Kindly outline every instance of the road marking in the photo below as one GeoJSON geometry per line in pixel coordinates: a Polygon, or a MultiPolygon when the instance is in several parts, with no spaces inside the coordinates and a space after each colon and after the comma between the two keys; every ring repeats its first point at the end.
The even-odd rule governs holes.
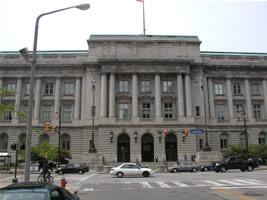
{"type": "Polygon", "coordinates": [[[216,190],[224,190],[228,189],[226,190],[235,189],[266,189],[267,187],[267,185],[258,185],[256,186],[237,186],[233,187],[233,186],[217,187],[211,187],[211,189],[216,190]]]}
{"type": "Polygon", "coordinates": [[[92,177],[97,175],[99,174],[92,174],[82,179],[79,184],[80,185],[87,180],[92,177]]]}
{"type": "Polygon", "coordinates": [[[172,187],[167,184],[163,182],[159,182],[157,181],[154,183],[156,183],[162,188],[169,188],[172,187]]]}
{"type": "Polygon", "coordinates": [[[173,183],[178,186],[181,187],[189,187],[189,186],[179,181],[174,181],[171,183],[173,183]]]}
{"type": "Polygon", "coordinates": [[[226,184],[219,183],[214,181],[206,180],[204,182],[208,183],[214,186],[226,186],[226,184]]]}
{"type": "Polygon", "coordinates": [[[258,182],[255,180],[256,181],[244,180],[236,180],[234,181],[239,182],[252,185],[261,185],[263,184],[258,182]]]}
{"type": "Polygon", "coordinates": [[[243,194],[239,192],[235,191],[228,191],[223,189],[219,189],[215,191],[222,193],[225,197],[225,195],[228,196],[236,198],[234,199],[245,200],[256,200],[256,199],[252,197],[246,196],[243,194]]]}
{"type": "Polygon", "coordinates": [[[86,188],[82,190],[86,192],[90,191],[94,191],[94,188],[86,188]]]}
{"type": "Polygon", "coordinates": [[[147,182],[140,182],[141,185],[145,188],[154,188],[147,182]]]}
{"type": "Polygon", "coordinates": [[[247,184],[241,183],[240,183],[228,180],[219,180],[219,181],[233,185],[239,186],[241,185],[245,185],[247,184]]]}

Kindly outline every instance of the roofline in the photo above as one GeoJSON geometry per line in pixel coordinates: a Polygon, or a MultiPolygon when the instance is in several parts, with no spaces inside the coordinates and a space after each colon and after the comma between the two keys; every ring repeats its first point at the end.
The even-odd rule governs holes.
{"type": "Polygon", "coordinates": [[[259,52],[230,52],[214,51],[200,51],[200,54],[203,55],[210,55],[225,56],[223,55],[232,56],[230,55],[235,56],[267,56],[267,53],[259,52]]]}
{"type": "MultiPolygon", "coordinates": [[[[88,50],[46,50],[48,51],[44,50],[40,50],[42,51],[37,51],[37,54],[87,54],[88,52],[88,50]]],[[[15,55],[20,54],[19,51],[0,51],[0,55],[15,55]]]]}

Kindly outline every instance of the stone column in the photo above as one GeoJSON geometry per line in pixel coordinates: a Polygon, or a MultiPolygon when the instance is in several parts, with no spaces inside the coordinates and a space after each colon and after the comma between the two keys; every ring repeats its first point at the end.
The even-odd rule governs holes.
{"type": "Polygon", "coordinates": [[[227,89],[227,97],[228,103],[229,115],[229,119],[230,121],[234,120],[233,105],[232,89],[231,83],[231,79],[229,78],[228,77],[226,81],[227,89]]]}
{"type": "Polygon", "coordinates": [[[189,118],[192,118],[192,103],[191,94],[192,96],[191,91],[191,83],[190,76],[191,75],[187,74],[185,76],[185,81],[186,97],[186,109],[187,115],[185,115],[189,118]]]}
{"type": "Polygon", "coordinates": [[[78,78],[80,77],[76,78],[75,89],[75,99],[74,114],[74,120],[79,120],[80,116],[80,93],[81,87],[80,78],[78,78]]]}
{"type": "Polygon", "coordinates": [[[18,78],[17,81],[16,93],[15,104],[15,108],[16,108],[14,120],[18,122],[17,119],[18,121],[18,113],[16,111],[20,111],[21,111],[21,100],[22,84],[22,79],[20,78],[18,78]]]}
{"type": "Polygon", "coordinates": [[[38,78],[36,81],[35,95],[34,102],[34,118],[33,116],[34,122],[35,120],[37,124],[40,117],[40,108],[41,92],[41,78],[38,78]]]}
{"type": "Polygon", "coordinates": [[[110,74],[109,85],[109,118],[115,118],[115,76],[112,72],[112,74],[110,74]]]}
{"type": "Polygon", "coordinates": [[[138,78],[136,74],[133,74],[132,77],[132,120],[136,120],[138,117],[138,78]]]}
{"type": "Polygon", "coordinates": [[[61,85],[60,78],[58,78],[56,79],[55,92],[55,97],[54,108],[54,112],[57,113],[59,112],[61,104],[60,100],[61,96],[61,89],[60,91],[61,86],[59,85],[61,85]]]}
{"type": "Polygon", "coordinates": [[[107,116],[107,76],[106,74],[102,74],[101,77],[101,94],[100,101],[101,99],[100,113],[100,117],[102,118],[106,118],[107,116]]]}
{"type": "Polygon", "coordinates": [[[183,118],[185,117],[184,114],[184,100],[183,85],[182,76],[183,75],[179,74],[177,76],[177,96],[178,96],[177,100],[179,101],[177,103],[178,107],[177,105],[178,111],[178,116],[179,118],[183,118]]]}
{"type": "Polygon", "coordinates": [[[161,90],[160,75],[155,75],[155,106],[156,116],[156,120],[161,120],[162,116],[161,115],[161,90]]]}
{"type": "Polygon", "coordinates": [[[246,114],[248,121],[252,121],[254,118],[254,116],[252,114],[252,109],[251,98],[249,84],[249,80],[247,79],[246,78],[244,83],[245,87],[245,96],[246,100],[247,112],[246,114]]]}
{"type": "Polygon", "coordinates": [[[263,84],[263,88],[264,102],[264,119],[267,119],[267,83],[266,79],[263,79],[262,84],[263,84]]]}
{"type": "Polygon", "coordinates": [[[214,119],[215,117],[214,98],[213,83],[212,78],[208,78],[208,89],[209,101],[210,115],[211,119],[214,119]]]}

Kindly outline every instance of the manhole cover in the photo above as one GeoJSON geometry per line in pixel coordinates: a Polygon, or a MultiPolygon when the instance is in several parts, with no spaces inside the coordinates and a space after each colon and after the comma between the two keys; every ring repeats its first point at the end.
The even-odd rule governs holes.
{"type": "Polygon", "coordinates": [[[264,196],[264,194],[258,193],[251,191],[249,191],[243,194],[246,196],[256,196],[254,197],[259,196],[264,196]]]}

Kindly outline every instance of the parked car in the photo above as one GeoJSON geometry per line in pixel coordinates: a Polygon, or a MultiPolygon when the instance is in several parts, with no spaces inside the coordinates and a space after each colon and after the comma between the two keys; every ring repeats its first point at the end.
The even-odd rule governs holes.
{"type": "Polygon", "coordinates": [[[188,163],[186,163],[176,164],[171,167],[168,167],[168,171],[173,173],[178,172],[197,172],[199,170],[200,166],[190,162],[188,163]]]}
{"type": "Polygon", "coordinates": [[[200,166],[199,170],[202,171],[206,172],[207,171],[214,171],[214,167],[215,163],[213,162],[210,163],[201,165],[200,166]]]}
{"type": "Polygon", "coordinates": [[[215,171],[218,172],[225,172],[230,169],[240,169],[242,171],[252,171],[258,166],[256,162],[253,159],[243,160],[233,156],[226,158],[224,161],[215,163],[214,168],[215,171]]]}
{"type": "Polygon", "coordinates": [[[61,187],[52,184],[35,182],[22,182],[18,183],[12,184],[0,189],[0,199],[3,200],[34,200],[54,200],[58,199],[63,200],[78,200],[80,199],[77,194],[74,194],[61,187]]]}
{"type": "Polygon", "coordinates": [[[110,175],[116,176],[121,178],[125,176],[139,176],[148,177],[154,174],[154,173],[151,168],[141,167],[137,164],[133,163],[124,163],[116,167],[111,168],[110,173],[110,175]]]}
{"type": "Polygon", "coordinates": [[[73,164],[71,163],[66,165],[62,167],[61,167],[56,170],[55,169],[55,173],[57,173],[61,175],[61,174],[68,173],[77,173],[82,174],[86,172],[89,172],[89,167],[85,164],[73,164]]]}

